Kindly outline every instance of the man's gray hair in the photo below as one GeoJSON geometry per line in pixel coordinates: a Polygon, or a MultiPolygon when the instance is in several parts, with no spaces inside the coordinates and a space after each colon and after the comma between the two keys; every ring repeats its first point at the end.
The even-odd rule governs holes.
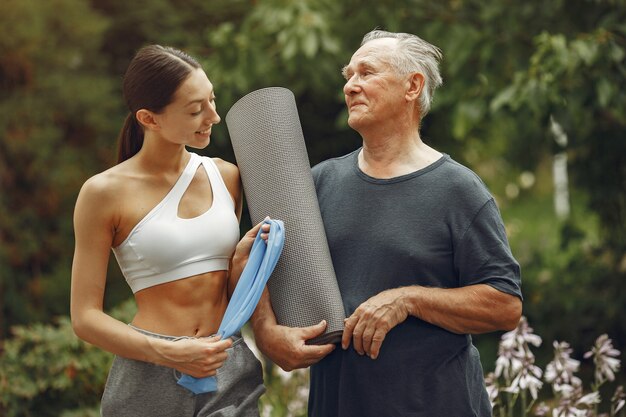
{"type": "Polygon", "coordinates": [[[418,72],[424,75],[424,87],[419,99],[420,113],[421,119],[427,114],[430,109],[435,89],[441,85],[443,81],[439,71],[439,64],[443,57],[441,50],[435,46],[425,41],[416,35],[405,33],[397,33],[378,30],[374,30],[364,35],[361,46],[370,41],[383,38],[392,38],[398,40],[397,48],[393,55],[391,64],[399,74],[406,75],[406,74],[418,72]]]}

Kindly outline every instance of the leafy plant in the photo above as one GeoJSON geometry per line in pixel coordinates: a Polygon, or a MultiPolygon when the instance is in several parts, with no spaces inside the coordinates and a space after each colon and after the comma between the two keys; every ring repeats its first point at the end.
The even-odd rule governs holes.
{"type": "MultiPolygon", "coordinates": [[[[107,352],[82,341],[75,336],[68,317],[64,316],[56,319],[53,324],[43,324],[39,323],[27,326],[14,326],[12,337],[4,343],[4,350],[0,356],[0,414],[7,417],[27,417],[31,416],[44,417],[56,417],[73,411],[77,415],[89,415],[89,410],[97,409],[113,356],[107,352]]],[[[110,313],[124,322],[129,322],[135,309],[133,301],[127,301],[110,313]]]]}

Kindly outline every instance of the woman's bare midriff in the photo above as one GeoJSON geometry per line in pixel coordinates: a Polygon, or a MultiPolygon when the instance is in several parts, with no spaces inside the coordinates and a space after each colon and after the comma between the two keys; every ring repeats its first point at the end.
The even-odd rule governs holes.
{"type": "Polygon", "coordinates": [[[217,332],[228,303],[227,291],[228,271],[213,271],[144,289],[135,294],[138,311],[132,322],[134,326],[151,332],[173,336],[183,336],[202,337],[209,336],[217,332]]]}

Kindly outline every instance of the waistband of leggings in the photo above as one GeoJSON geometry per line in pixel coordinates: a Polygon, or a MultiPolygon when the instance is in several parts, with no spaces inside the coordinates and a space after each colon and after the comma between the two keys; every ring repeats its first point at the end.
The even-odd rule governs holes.
{"type": "MultiPolygon", "coordinates": [[[[131,324],[128,324],[128,326],[142,334],[155,338],[173,341],[185,339],[192,339],[196,337],[190,336],[174,336],[161,334],[142,329],[131,324]]],[[[238,332],[230,337],[233,341],[233,346],[239,343],[243,340],[241,336],[240,332],[238,332]]],[[[200,339],[210,337],[212,336],[203,336],[205,337],[200,337],[200,339]]]]}

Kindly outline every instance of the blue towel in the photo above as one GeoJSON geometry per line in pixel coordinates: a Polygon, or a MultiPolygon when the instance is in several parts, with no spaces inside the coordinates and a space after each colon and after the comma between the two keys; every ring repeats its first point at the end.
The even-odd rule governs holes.
{"type": "MultiPolygon", "coordinates": [[[[260,232],[258,233],[252,246],[248,261],[235,288],[217,333],[224,339],[230,337],[241,329],[243,325],[247,322],[253,313],[259,301],[266,284],[278,261],[284,245],[284,225],[282,221],[269,219],[264,222],[270,224],[270,230],[267,243],[262,240],[260,232]]],[[[217,377],[194,378],[188,375],[184,375],[179,379],[178,384],[197,394],[217,391],[217,377]]]]}

